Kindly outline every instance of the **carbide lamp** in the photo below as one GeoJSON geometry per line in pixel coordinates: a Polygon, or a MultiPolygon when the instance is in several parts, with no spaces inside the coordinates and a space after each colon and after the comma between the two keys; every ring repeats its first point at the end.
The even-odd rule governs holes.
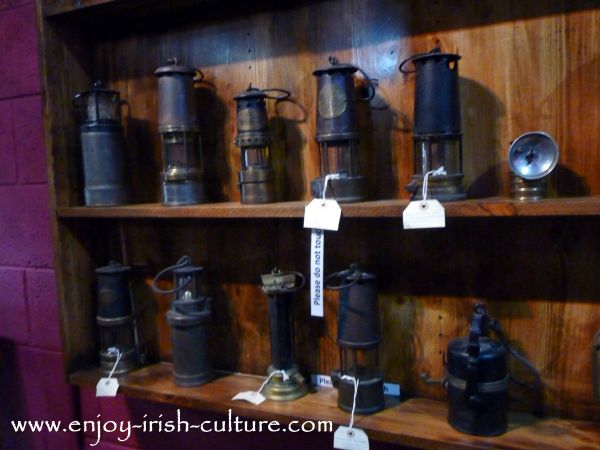
{"type": "Polygon", "coordinates": [[[297,272],[282,272],[275,269],[269,274],[261,275],[262,289],[267,295],[268,299],[272,364],[268,370],[269,379],[261,391],[265,397],[272,400],[283,401],[294,400],[307,394],[307,388],[304,378],[300,373],[294,359],[294,332],[292,318],[292,294],[304,286],[304,276],[297,272]],[[286,377],[279,373],[285,370],[286,377]]]}
{"type": "MultiPolygon", "coordinates": [[[[365,73],[356,66],[349,64],[340,64],[336,58],[329,57],[330,65],[316,70],[312,73],[317,79],[317,108],[316,139],[318,147],[319,165],[319,177],[312,181],[311,187],[313,198],[322,198],[327,176],[327,191],[324,196],[334,198],[339,202],[357,202],[367,199],[367,187],[365,178],[359,174],[358,163],[358,149],[359,135],[357,122],[354,74],[358,71],[365,73]]],[[[358,100],[367,101],[374,97],[375,89],[373,83],[365,76],[369,82],[369,92],[367,96],[358,100]]]]}
{"type": "Polygon", "coordinates": [[[86,206],[107,206],[131,203],[131,191],[128,181],[129,179],[126,148],[120,112],[121,101],[119,92],[105,88],[101,81],[97,81],[89,91],[79,93],[74,96],[73,103],[81,113],[81,120],[80,133],[85,187],[84,188],[84,197],[86,206]]]}
{"type": "Polygon", "coordinates": [[[462,183],[463,175],[461,118],[460,109],[458,63],[461,58],[458,54],[442,53],[438,47],[429,52],[415,55],[402,62],[399,70],[404,73],[415,72],[414,115],[413,141],[414,149],[414,174],[411,181],[406,188],[416,200],[422,199],[422,188],[424,176],[429,172],[443,167],[447,174],[428,178],[428,196],[443,202],[461,200],[467,197],[462,183]],[[416,68],[412,71],[405,70],[404,65],[411,61],[416,68]]]}
{"type": "Polygon", "coordinates": [[[192,265],[190,257],[184,255],[174,266],[168,267],[157,274],[152,285],[154,291],[160,294],[175,295],[170,309],[167,313],[167,321],[171,327],[174,383],[183,386],[194,386],[206,383],[213,377],[212,366],[209,353],[209,330],[211,314],[210,299],[202,295],[201,275],[204,268],[192,265]],[[173,288],[169,290],[159,289],[156,285],[156,281],[169,271],[173,273],[173,288]]]}
{"type": "Polygon", "coordinates": [[[108,375],[115,366],[113,374],[120,375],[135,369],[141,365],[144,359],[139,347],[134,311],[128,276],[131,271],[130,267],[111,261],[109,265],[97,268],[95,272],[97,276],[97,322],[100,332],[100,365],[103,373],[108,375]]]}
{"type": "Polygon", "coordinates": [[[358,380],[355,413],[364,415],[374,413],[384,408],[384,388],[383,373],[379,370],[378,347],[382,339],[377,293],[376,279],[374,275],[361,271],[357,265],[352,265],[349,269],[329,275],[325,283],[327,288],[339,290],[338,343],[340,350],[340,368],[332,373],[332,381],[338,392],[338,407],[345,411],[352,412],[355,386],[353,378],[358,380]],[[331,284],[337,278],[338,284],[331,284]]]}
{"type": "Polygon", "coordinates": [[[198,69],[179,65],[176,58],[171,58],[167,65],[157,68],[154,73],[158,78],[158,131],[161,135],[163,170],[161,174],[162,180],[162,203],[169,206],[186,205],[206,202],[206,197],[203,181],[203,168],[201,144],[199,125],[194,98],[194,82],[201,73],[198,69]]]}
{"type": "Polygon", "coordinates": [[[550,174],[558,163],[559,153],[559,146],[549,134],[539,131],[523,133],[512,143],[509,149],[508,160],[511,171],[510,175],[511,181],[511,196],[515,199],[521,201],[534,201],[543,199],[547,196],[548,180],[550,174]]]}

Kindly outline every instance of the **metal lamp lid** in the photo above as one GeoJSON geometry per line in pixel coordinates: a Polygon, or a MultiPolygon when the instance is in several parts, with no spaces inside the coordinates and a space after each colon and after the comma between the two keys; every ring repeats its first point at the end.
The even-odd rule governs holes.
{"type": "Polygon", "coordinates": [[[358,69],[357,67],[351,64],[340,64],[336,57],[331,56],[328,58],[330,65],[316,69],[313,73],[313,75],[318,76],[327,73],[329,74],[335,72],[342,72],[355,73],[358,69]]]}
{"type": "Polygon", "coordinates": [[[234,97],[234,100],[239,100],[256,99],[267,98],[267,95],[261,90],[252,86],[252,84],[250,84],[248,88],[246,90],[239,94],[234,97]]]}
{"type": "Polygon", "coordinates": [[[430,52],[414,55],[411,60],[415,64],[424,60],[433,59],[447,59],[451,61],[457,61],[462,58],[460,55],[452,53],[443,53],[439,47],[434,47],[430,52]]]}
{"type": "Polygon", "coordinates": [[[130,266],[126,266],[114,261],[110,261],[110,263],[106,266],[100,267],[95,270],[95,273],[104,275],[107,274],[116,274],[128,272],[131,268],[130,266]]]}
{"type": "Polygon", "coordinates": [[[508,162],[511,169],[516,175],[528,180],[536,180],[547,176],[554,168],[558,162],[559,154],[559,149],[557,144],[549,134],[539,131],[534,131],[525,133],[518,137],[511,145],[509,149],[508,162]]]}
{"type": "Polygon", "coordinates": [[[158,67],[155,71],[154,74],[159,77],[164,75],[173,74],[185,74],[195,76],[197,72],[197,69],[189,66],[179,65],[177,57],[174,57],[167,60],[167,65],[158,67]]]}

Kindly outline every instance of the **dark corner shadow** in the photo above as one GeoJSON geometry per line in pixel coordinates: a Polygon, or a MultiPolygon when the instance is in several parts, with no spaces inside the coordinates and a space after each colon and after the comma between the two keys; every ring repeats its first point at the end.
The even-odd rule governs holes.
{"type": "Polygon", "coordinates": [[[505,114],[504,105],[494,93],[476,81],[463,77],[459,77],[463,139],[463,168],[468,198],[481,198],[499,195],[502,190],[501,181],[503,177],[501,172],[506,166],[500,162],[500,153],[497,148],[502,145],[500,141],[499,121],[505,114]]]}
{"type": "MultiPolygon", "coordinates": [[[[385,100],[386,95],[376,88],[375,94],[369,102],[361,101],[357,102],[357,115],[360,136],[358,164],[360,174],[367,177],[369,189],[369,199],[383,199],[394,198],[398,185],[397,175],[395,171],[396,165],[394,149],[392,143],[392,134],[399,129],[398,122],[403,116],[385,100]]],[[[364,96],[367,89],[362,85],[359,95],[364,96]]],[[[376,86],[378,80],[372,80],[376,86]]]]}
{"type": "Polygon", "coordinates": [[[294,97],[276,101],[274,107],[275,115],[269,120],[269,128],[273,136],[273,142],[271,147],[272,157],[272,164],[275,171],[276,200],[281,201],[291,201],[303,199],[305,182],[303,178],[303,152],[307,150],[307,140],[299,126],[307,122],[308,114],[304,106],[294,97]]]}
{"type": "Polygon", "coordinates": [[[208,80],[198,83],[194,91],[198,108],[198,116],[200,124],[200,129],[204,170],[204,180],[209,200],[213,202],[222,202],[227,200],[224,187],[229,184],[230,172],[228,154],[233,144],[225,142],[225,126],[227,119],[227,106],[214,87],[208,80]]]}
{"type": "Polygon", "coordinates": [[[551,175],[551,185],[554,184],[557,197],[570,197],[587,196],[590,194],[590,190],[585,178],[585,177],[579,175],[567,167],[561,164],[558,164],[551,175]]]}

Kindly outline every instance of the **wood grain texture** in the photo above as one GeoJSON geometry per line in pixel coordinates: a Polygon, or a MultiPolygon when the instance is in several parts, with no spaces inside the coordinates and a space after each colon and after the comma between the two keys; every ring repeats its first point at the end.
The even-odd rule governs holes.
{"type": "MultiPolygon", "coordinates": [[[[132,2],[84,2],[81,10],[71,2],[45,20],[39,0],[48,155],[66,365],[69,373],[97,360],[92,269],[113,259],[126,260],[134,267],[132,278],[149,352],[155,362],[171,359],[169,330],[163,317],[171,299],[154,297],[149,288],[150,277],[185,253],[206,268],[207,293],[214,298],[215,365],[219,368],[264,374],[269,361],[266,301],[258,286],[258,276],[276,266],[308,272],[309,232],[299,224],[317,169],[315,134],[315,84],[312,70],[325,64],[329,55],[360,65],[380,86],[370,108],[360,107],[361,167],[368,180],[372,202],[344,206],[340,232],[326,234],[326,273],[337,271],[356,261],[379,277],[384,339],[380,362],[388,380],[402,383],[405,396],[444,399],[444,390],[423,383],[419,373],[443,374],[442,357],[449,339],[466,334],[471,304],[485,299],[512,341],[542,372],[547,410],[567,417],[600,420],[600,405],[591,399],[590,344],[600,320],[597,268],[600,264],[600,140],[599,113],[600,9],[591,1],[471,1],[357,0],[306,1],[277,6],[267,2],[209,8],[202,2],[132,2]],[[465,184],[472,199],[445,205],[449,219],[446,230],[403,231],[399,219],[408,199],[403,187],[412,173],[411,127],[414,78],[397,72],[401,60],[437,45],[463,55],[460,65],[465,159],[465,184]],[[156,80],[152,72],[172,55],[201,68],[207,77],[196,88],[202,126],[207,188],[214,204],[168,209],[157,204],[160,154],[156,129],[156,80]],[[70,105],[70,97],[101,77],[129,102],[124,121],[134,166],[132,177],[139,205],[110,208],[80,208],[82,188],[77,131],[70,105]],[[231,144],[236,131],[233,96],[251,83],[259,87],[281,87],[293,91],[291,101],[269,103],[279,203],[259,206],[238,205],[239,150],[231,144]],[[509,201],[506,154],[510,141],[526,130],[545,130],[555,137],[561,149],[560,163],[551,184],[554,198],[536,204],[509,201]]],[[[307,291],[296,296],[297,358],[303,373],[325,373],[337,367],[336,325],[337,295],[327,292],[326,319],[308,318],[307,291]]],[[[543,442],[552,431],[537,429],[543,442]]],[[[404,427],[401,416],[390,427],[404,427]]]]}
{"type": "MultiPolygon", "coordinates": [[[[436,401],[421,399],[410,400],[399,404],[388,398],[385,410],[372,416],[358,416],[355,421],[355,426],[365,430],[372,440],[384,441],[415,448],[444,450],[467,449],[511,449],[515,450],[537,448],[556,450],[597,448],[600,437],[600,424],[584,421],[570,421],[558,419],[537,420],[525,414],[511,413],[509,431],[500,437],[486,438],[464,435],[452,429],[446,421],[447,410],[444,404],[436,401]]],[[[171,380],[171,364],[161,364],[142,369],[119,379],[120,390],[127,395],[155,401],[166,401],[180,406],[200,408],[204,410],[222,413],[230,409],[234,415],[262,420],[276,420],[286,424],[294,420],[315,420],[315,411],[318,411],[318,420],[331,421],[335,424],[347,424],[348,415],[337,408],[336,391],[331,388],[318,388],[304,397],[293,402],[279,402],[267,401],[257,407],[245,402],[230,400],[233,396],[242,391],[258,389],[263,378],[237,374],[222,374],[210,384],[195,388],[184,388],[174,385],[171,380]]],[[[71,376],[71,381],[77,385],[90,387],[95,386],[101,374],[96,370],[77,372],[71,376]]]]}

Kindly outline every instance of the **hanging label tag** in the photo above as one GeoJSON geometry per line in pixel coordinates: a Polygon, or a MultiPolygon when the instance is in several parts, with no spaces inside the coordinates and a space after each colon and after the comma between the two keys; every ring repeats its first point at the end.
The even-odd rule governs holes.
{"type": "MultiPolygon", "coordinates": [[[[321,374],[311,374],[311,384],[315,386],[324,387],[334,387],[330,376],[321,374]]],[[[400,385],[395,383],[389,383],[385,382],[383,388],[384,395],[395,396],[400,397],[400,385]]]]}
{"type": "Polygon", "coordinates": [[[442,228],[445,228],[445,210],[438,200],[432,199],[433,200],[419,201],[412,201],[403,212],[403,225],[404,229],[442,228]]]}
{"type": "Polygon", "coordinates": [[[362,429],[356,428],[350,428],[345,426],[341,426],[335,431],[334,438],[334,448],[342,450],[369,450],[369,442],[368,437],[362,429]]]}
{"type": "Polygon", "coordinates": [[[325,235],[322,229],[313,229],[311,234],[310,271],[310,286],[311,316],[322,317],[324,316],[323,300],[323,279],[324,257],[324,247],[325,235]]]}
{"type": "Polygon", "coordinates": [[[101,378],[97,384],[96,389],[96,397],[116,397],[119,386],[118,380],[115,378],[101,378]]]}
{"type": "Polygon", "coordinates": [[[337,201],[333,199],[329,199],[325,200],[321,199],[314,199],[305,207],[304,228],[309,228],[336,231],[338,231],[341,214],[341,209],[337,201]]]}
{"type": "Polygon", "coordinates": [[[254,391],[244,391],[235,395],[231,400],[244,400],[256,405],[263,403],[267,399],[263,395],[258,392],[254,391]]]}

